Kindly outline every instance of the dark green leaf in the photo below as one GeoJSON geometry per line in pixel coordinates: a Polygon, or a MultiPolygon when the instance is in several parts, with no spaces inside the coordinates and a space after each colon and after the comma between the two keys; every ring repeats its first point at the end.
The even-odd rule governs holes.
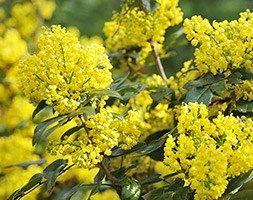
{"type": "Polygon", "coordinates": [[[49,126],[58,121],[62,119],[66,118],[66,116],[58,116],[53,118],[52,118],[45,121],[37,125],[35,129],[33,138],[32,143],[34,145],[40,141],[43,134],[49,126]]]}
{"type": "Polygon", "coordinates": [[[61,198],[63,200],[70,200],[71,197],[79,190],[81,186],[79,185],[77,185],[75,186],[66,192],[65,192],[61,198]]]}
{"type": "Polygon", "coordinates": [[[253,179],[251,179],[251,180],[243,184],[239,191],[246,190],[253,190],[253,179]]]}
{"type": "Polygon", "coordinates": [[[138,200],[140,198],[141,192],[141,188],[140,186],[135,180],[128,178],[126,184],[125,183],[122,187],[121,195],[122,199],[127,200],[138,200]]]}
{"type": "Polygon", "coordinates": [[[119,169],[112,172],[110,173],[114,176],[112,177],[115,177],[119,183],[125,176],[128,170],[129,172],[129,170],[134,168],[137,166],[132,165],[128,167],[127,168],[123,167],[119,169]]]}
{"type": "Polygon", "coordinates": [[[153,11],[158,7],[159,7],[160,4],[156,1],[154,0],[142,0],[142,3],[144,7],[145,7],[147,11],[152,12],[153,11]]]}
{"type": "Polygon", "coordinates": [[[239,99],[236,103],[236,110],[238,110],[240,112],[245,113],[249,112],[253,112],[253,101],[249,101],[251,102],[241,99],[243,98],[239,99]]]}
{"type": "Polygon", "coordinates": [[[163,179],[160,178],[160,174],[156,174],[154,175],[150,177],[149,177],[143,181],[142,181],[141,185],[142,187],[147,185],[159,182],[163,179]]]}
{"type": "Polygon", "coordinates": [[[241,191],[231,196],[230,200],[252,200],[253,198],[253,190],[244,190],[242,191],[241,191]]]}
{"type": "Polygon", "coordinates": [[[153,152],[163,145],[165,143],[165,139],[161,138],[159,139],[151,141],[148,145],[147,145],[142,148],[137,152],[137,156],[141,156],[149,154],[153,152]]]}
{"type": "Polygon", "coordinates": [[[123,84],[126,80],[129,75],[129,73],[127,73],[122,77],[121,77],[113,82],[110,87],[111,90],[117,90],[119,86],[123,84]]]}
{"type": "Polygon", "coordinates": [[[0,83],[3,83],[6,76],[6,73],[4,71],[0,70],[0,83]]]}
{"type": "Polygon", "coordinates": [[[173,90],[169,88],[165,87],[151,87],[153,88],[148,88],[146,89],[151,91],[150,95],[153,100],[153,102],[151,106],[151,109],[155,107],[161,100],[162,99],[167,96],[167,95],[172,94],[173,90]]]}
{"type": "Polygon", "coordinates": [[[227,78],[227,82],[230,84],[239,84],[243,83],[242,77],[244,76],[239,72],[235,72],[233,73],[229,76],[227,78]]]}
{"type": "Polygon", "coordinates": [[[185,103],[194,102],[196,102],[201,103],[201,102],[206,105],[210,105],[212,101],[213,94],[211,90],[209,89],[211,88],[197,88],[195,87],[191,89],[187,94],[185,99],[185,103]]]}
{"type": "Polygon", "coordinates": [[[210,88],[212,89],[210,90],[220,91],[228,89],[227,88],[226,80],[221,80],[223,81],[220,81],[216,83],[212,84],[210,88]]]}
{"type": "Polygon", "coordinates": [[[63,141],[65,136],[69,136],[68,137],[82,128],[84,127],[82,126],[77,126],[73,127],[66,131],[61,137],[61,141],[63,141]]]}
{"type": "Polygon", "coordinates": [[[213,74],[209,72],[210,73],[207,73],[202,76],[198,79],[196,80],[190,81],[184,85],[185,90],[186,89],[190,89],[194,87],[201,87],[213,84],[218,82],[224,79],[224,76],[221,74],[213,75],[213,74]]]}
{"type": "Polygon", "coordinates": [[[54,186],[57,178],[62,170],[66,167],[67,163],[67,160],[62,159],[58,159],[46,167],[43,171],[43,173],[46,180],[47,178],[46,186],[46,190],[50,191],[54,186]]]}
{"type": "Polygon", "coordinates": [[[253,176],[252,171],[251,169],[250,171],[239,176],[234,178],[230,181],[224,194],[234,193],[238,191],[244,184],[251,180],[252,180],[253,176]]]}
{"type": "Polygon", "coordinates": [[[105,175],[104,171],[100,168],[98,173],[97,174],[94,178],[94,182],[95,186],[92,190],[91,193],[91,195],[95,195],[98,191],[99,192],[102,182],[103,178],[104,180],[105,175]]]}
{"type": "Polygon", "coordinates": [[[42,100],[37,106],[34,111],[32,115],[32,119],[34,119],[36,115],[46,107],[49,105],[47,105],[45,100],[42,100]]]}
{"type": "Polygon", "coordinates": [[[242,75],[242,79],[245,80],[253,79],[253,72],[246,68],[240,68],[235,71],[238,72],[242,75]]]}
{"type": "Polygon", "coordinates": [[[44,159],[38,159],[40,160],[25,162],[13,165],[8,166],[5,168],[14,167],[12,166],[24,167],[24,168],[29,166],[32,165],[37,164],[35,165],[40,165],[45,163],[47,161],[44,159]]]}
{"type": "Polygon", "coordinates": [[[59,121],[58,120],[58,124],[46,130],[42,136],[41,137],[39,141],[38,142],[44,141],[45,139],[57,129],[62,126],[66,124],[69,120],[70,119],[66,118],[64,119],[63,119],[59,121]]]}
{"type": "Polygon", "coordinates": [[[40,173],[38,174],[33,175],[27,184],[25,185],[20,189],[14,192],[8,199],[9,200],[13,200],[17,199],[17,198],[22,196],[26,191],[28,191],[33,188],[41,182],[43,178],[43,174],[40,173]]]}
{"type": "Polygon", "coordinates": [[[145,143],[138,143],[138,144],[131,148],[132,149],[127,150],[123,150],[123,149],[119,147],[115,147],[112,149],[112,153],[111,156],[116,157],[131,153],[138,150],[139,149],[145,146],[145,143]]]}

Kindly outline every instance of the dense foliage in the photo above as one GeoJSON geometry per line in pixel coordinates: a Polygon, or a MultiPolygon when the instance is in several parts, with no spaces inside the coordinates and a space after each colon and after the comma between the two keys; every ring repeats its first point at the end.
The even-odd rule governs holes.
{"type": "Polygon", "coordinates": [[[253,102],[253,13],[249,10],[241,12],[238,19],[230,21],[212,22],[199,16],[183,19],[183,12],[177,0],[123,0],[119,11],[115,11],[110,21],[105,22],[103,30],[106,40],[96,36],[89,38],[80,36],[79,28],[58,25],[44,26],[45,21],[51,18],[56,7],[55,0],[29,0],[9,4],[2,0],[0,14],[0,83],[1,97],[0,144],[1,154],[0,177],[0,198],[12,200],[17,199],[94,199],[120,199],[133,200],[180,199],[184,200],[197,199],[250,199],[253,194],[252,180],[253,158],[253,102]],[[173,47],[185,44],[185,39],[181,39],[184,35],[195,49],[192,59],[185,61],[181,69],[173,76],[167,77],[167,68],[160,60],[171,56],[173,47]],[[167,30],[181,23],[183,27],[168,36],[167,30]],[[157,70],[152,74],[147,72],[157,70]]]}

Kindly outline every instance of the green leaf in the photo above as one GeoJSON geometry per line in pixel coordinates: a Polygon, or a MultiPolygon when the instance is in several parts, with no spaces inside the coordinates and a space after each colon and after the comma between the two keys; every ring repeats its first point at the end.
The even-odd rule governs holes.
{"type": "Polygon", "coordinates": [[[153,152],[163,145],[165,143],[165,139],[163,138],[159,138],[161,139],[157,139],[150,142],[149,144],[142,148],[137,152],[137,156],[141,156],[149,154],[153,152]]]}
{"type": "Polygon", "coordinates": [[[241,191],[231,196],[230,200],[252,200],[253,198],[253,190],[244,190],[242,191],[241,191]]]}
{"type": "Polygon", "coordinates": [[[38,142],[44,141],[45,139],[57,129],[62,126],[66,124],[69,120],[70,119],[66,118],[64,119],[63,119],[59,121],[58,120],[58,124],[46,130],[42,136],[41,137],[39,141],[38,142]]]}
{"type": "Polygon", "coordinates": [[[252,170],[250,170],[250,171],[239,176],[234,178],[230,181],[224,194],[235,193],[246,183],[251,180],[252,180],[253,176],[252,170]]]}
{"type": "Polygon", "coordinates": [[[139,184],[133,179],[128,178],[124,185],[122,187],[121,195],[122,199],[127,200],[138,200],[140,198],[141,192],[141,188],[139,184]]]}
{"type": "Polygon", "coordinates": [[[4,71],[0,70],[0,83],[4,83],[5,82],[6,74],[4,71]]]}
{"type": "Polygon", "coordinates": [[[13,200],[17,199],[17,198],[22,196],[26,191],[28,191],[33,188],[41,182],[43,178],[43,174],[39,173],[34,175],[33,175],[26,185],[25,185],[20,189],[14,192],[8,199],[9,200],[13,200]]]}
{"type": "Polygon", "coordinates": [[[160,174],[154,174],[153,176],[149,177],[143,181],[142,180],[141,187],[145,187],[144,186],[159,182],[163,179],[161,177],[160,179],[160,174]]]}
{"type": "Polygon", "coordinates": [[[211,85],[210,88],[212,90],[218,91],[227,90],[227,87],[226,80],[221,80],[223,81],[220,81],[211,85]]]}
{"type": "Polygon", "coordinates": [[[61,141],[63,141],[65,136],[69,136],[76,132],[82,128],[84,127],[82,126],[77,126],[73,127],[67,130],[61,137],[61,141]]]}
{"type": "Polygon", "coordinates": [[[33,137],[32,144],[34,145],[40,141],[43,134],[49,126],[58,121],[62,119],[66,118],[66,116],[59,116],[52,118],[45,121],[37,125],[34,131],[34,135],[33,137]]]}
{"type": "Polygon", "coordinates": [[[43,170],[43,174],[45,178],[46,180],[47,178],[46,186],[46,190],[49,191],[54,187],[56,180],[62,170],[66,167],[67,163],[67,160],[63,159],[58,159],[49,165],[43,170]]]}
{"type": "Polygon", "coordinates": [[[119,87],[121,85],[124,83],[129,75],[129,73],[127,73],[122,77],[121,77],[113,82],[110,87],[111,90],[115,90],[116,91],[119,87]]]}
{"type": "Polygon", "coordinates": [[[245,80],[253,79],[253,72],[246,68],[240,68],[236,70],[235,71],[235,72],[239,72],[242,76],[242,79],[245,80]]]}
{"type": "Polygon", "coordinates": [[[92,190],[91,193],[91,195],[95,195],[98,191],[99,192],[102,182],[103,178],[104,180],[105,175],[104,171],[100,168],[98,173],[97,174],[94,178],[94,182],[95,186],[92,190]]]}
{"type": "Polygon", "coordinates": [[[49,105],[47,105],[45,100],[42,100],[37,106],[33,112],[32,117],[32,119],[34,119],[36,115],[46,107],[49,105]]]}
{"type": "Polygon", "coordinates": [[[187,195],[188,189],[187,187],[184,187],[184,181],[180,179],[176,178],[173,182],[168,185],[165,186],[151,191],[145,195],[143,197],[144,200],[185,200],[187,195]]]}
{"type": "Polygon", "coordinates": [[[90,90],[89,93],[90,95],[98,97],[97,96],[101,97],[104,96],[106,96],[113,97],[121,99],[122,98],[121,96],[117,91],[104,89],[92,89],[94,90],[90,90]]]}
{"type": "Polygon", "coordinates": [[[239,72],[235,72],[233,73],[229,76],[227,78],[227,82],[230,84],[242,84],[243,82],[242,77],[244,76],[239,72]]]}
{"type": "Polygon", "coordinates": [[[71,197],[79,190],[81,186],[79,184],[75,186],[66,192],[65,192],[61,198],[63,200],[70,200],[71,197]]]}
{"type": "Polygon", "coordinates": [[[153,102],[151,106],[151,109],[155,107],[161,100],[162,99],[167,96],[167,95],[172,94],[173,90],[169,88],[165,87],[151,87],[146,89],[151,91],[150,95],[153,100],[153,102]]]}
{"type": "Polygon", "coordinates": [[[112,157],[116,157],[131,153],[138,150],[139,149],[147,145],[144,144],[146,143],[141,142],[143,143],[139,143],[132,147],[131,149],[127,150],[123,150],[123,149],[119,147],[115,147],[112,149],[112,153],[111,155],[112,157]]]}
{"type": "Polygon", "coordinates": [[[31,165],[36,165],[34,164],[39,165],[43,164],[47,161],[44,159],[38,159],[40,160],[25,162],[21,163],[8,166],[5,168],[8,168],[16,166],[25,168],[31,165]]]}
{"type": "Polygon", "coordinates": [[[253,101],[249,101],[251,102],[241,99],[243,98],[239,99],[236,103],[236,110],[238,110],[240,112],[245,113],[249,112],[253,112],[253,101]]]}
{"type": "Polygon", "coordinates": [[[209,89],[211,88],[197,88],[195,87],[191,89],[187,94],[185,99],[185,103],[194,102],[196,102],[201,103],[201,102],[206,105],[210,105],[212,101],[213,94],[211,90],[209,89]]]}
{"type": "Polygon", "coordinates": [[[209,85],[214,84],[224,79],[224,76],[221,74],[214,75],[210,72],[208,73],[207,73],[202,76],[198,79],[196,80],[190,81],[184,85],[185,90],[186,89],[189,89],[193,87],[201,87],[209,85]]]}
{"type": "Polygon", "coordinates": [[[154,0],[142,0],[142,3],[144,7],[145,7],[147,11],[152,12],[153,11],[158,7],[159,7],[160,4],[156,1],[154,0]]]}
{"type": "Polygon", "coordinates": [[[127,168],[123,167],[119,169],[112,172],[111,173],[113,176],[114,177],[117,179],[116,182],[120,182],[124,179],[127,172],[128,171],[131,169],[135,168],[136,166],[134,165],[132,165],[128,167],[127,168]]]}

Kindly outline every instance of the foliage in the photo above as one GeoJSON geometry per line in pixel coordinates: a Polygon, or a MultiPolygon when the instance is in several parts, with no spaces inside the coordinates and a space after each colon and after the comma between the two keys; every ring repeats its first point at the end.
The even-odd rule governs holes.
{"type": "Polygon", "coordinates": [[[123,0],[119,11],[115,11],[110,21],[104,24],[105,41],[97,37],[88,39],[81,36],[78,28],[53,25],[49,27],[43,26],[53,15],[56,5],[54,0],[2,2],[0,13],[0,67],[1,113],[5,116],[0,121],[0,143],[2,162],[0,168],[0,198],[11,199],[99,199],[103,198],[132,200],[143,199],[147,200],[164,199],[249,199],[252,195],[253,145],[252,94],[253,72],[252,35],[253,14],[248,10],[241,12],[239,19],[231,21],[212,22],[199,16],[184,19],[178,0],[123,0]],[[185,61],[182,68],[175,75],[168,78],[161,60],[174,54],[173,48],[185,44],[184,34],[188,41],[195,47],[193,59],[185,61]],[[176,25],[184,26],[169,35],[167,31],[176,25]],[[156,69],[156,73],[146,73],[148,68],[156,69]]]}

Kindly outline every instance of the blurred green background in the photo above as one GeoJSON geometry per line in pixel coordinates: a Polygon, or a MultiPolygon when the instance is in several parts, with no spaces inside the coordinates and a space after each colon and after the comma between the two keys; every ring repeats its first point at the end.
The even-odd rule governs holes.
{"type": "MultiPolygon", "coordinates": [[[[119,10],[122,1],[118,0],[56,0],[57,5],[57,9],[52,19],[47,24],[60,24],[64,26],[74,26],[78,27],[82,35],[90,36],[94,35],[98,35],[104,37],[102,30],[104,22],[110,20],[112,15],[113,10],[119,10]]],[[[182,9],[184,13],[184,18],[189,18],[194,15],[199,15],[212,21],[213,20],[221,21],[226,19],[229,20],[237,19],[239,17],[239,13],[244,11],[253,7],[253,0],[180,0],[179,4],[182,9]]],[[[184,61],[192,58],[194,49],[189,45],[180,46],[175,48],[177,55],[163,61],[166,71],[168,75],[173,75],[178,69],[182,67],[184,61]]],[[[168,34],[179,29],[182,24],[181,24],[168,31],[168,34]]]]}

